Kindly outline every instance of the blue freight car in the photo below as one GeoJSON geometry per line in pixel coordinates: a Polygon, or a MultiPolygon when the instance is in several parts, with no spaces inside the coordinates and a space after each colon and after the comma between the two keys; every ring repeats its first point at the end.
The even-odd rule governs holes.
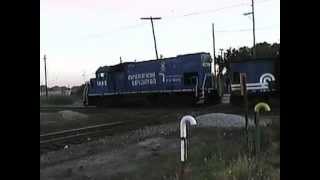
{"type": "Polygon", "coordinates": [[[246,75],[247,87],[247,91],[249,95],[259,95],[267,94],[274,91],[273,85],[275,81],[275,58],[258,58],[260,59],[243,60],[236,62],[230,62],[231,78],[231,89],[233,95],[240,95],[240,73],[245,73],[246,75]]]}
{"type": "Polygon", "coordinates": [[[175,57],[153,60],[137,62],[130,62],[122,63],[112,66],[106,66],[98,68],[95,78],[91,79],[86,90],[87,101],[86,103],[90,105],[113,105],[117,103],[135,103],[145,101],[156,103],[164,100],[167,104],[170,100],[177,101],[182,101],[187,100],[194,103],[198,103],[205,102],[214,94],[212,73],[211,72],[211,64],[212,60],[209,53],[202,53],[179,55],[175,57]]]}

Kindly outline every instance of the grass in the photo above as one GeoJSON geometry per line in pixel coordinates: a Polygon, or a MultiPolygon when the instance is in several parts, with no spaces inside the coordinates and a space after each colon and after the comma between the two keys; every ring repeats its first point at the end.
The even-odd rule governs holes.
{"type": "Polygon", "coordinates": [[[74,96],[52,96],[44,97],[46,96],[41,96],[40,99],[40,106],[45,105],[70,105],[74,103],[78,100],[78,98],[74,96]]]}
{"type": "MultiPolygon", "coordinates": [[[[204,128],[192,129],[192,137],[190,147],[189,160],[186,166],[187,179],[200,180],[247,180],[251,179],[268,180],[273,180],[280,179],[280,124],[276,123],[271,126],[264,128],[262,132],[263,135],[261,153],[257,156],[255,156],[248,154],[245,137],[243,131],[238,129],[222,130],[224,129],[210,129],[204,128]]],[[[161,154],[155,157],[148,162],[142,162],[138,170],[130,174],[122,175],[120,179],[138,179],[173,180],[178,180],[180,164],[179,159],[180,152],[173,152],[168,154],[161,154]]]]}
{"type": "MultiPolygon", "coordinates": [[[[191,157],[192,155],[190,166],[193,170],[192,179],[214,179],[229,180],[268,179],[280,179],[280,173],[277,171],[280,167],[280,122],[275,122],[271,127],[264,128],[262,132],[262,146],[261,153],[257,156],[249,155],[247,151],[244,134],[239,131],[224,131],[225,135],[221,137],[221,132],[216,132],[215,134],[218,138],[214,140],[216,141],[210,140],[214,134],[211,133],[211,136],[203,136],[202,140],[207,143],[197,146],[191,150],[191,157]],[[200,162],[202,158],[204,162],[200,162]]],[[[203,135],[210,133],[202,131],[203,135]]]]}

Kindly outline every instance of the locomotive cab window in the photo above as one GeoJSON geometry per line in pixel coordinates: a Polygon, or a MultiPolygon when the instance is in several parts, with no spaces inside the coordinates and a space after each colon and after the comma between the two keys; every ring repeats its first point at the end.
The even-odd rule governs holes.
{"type": "Polygon", "coordinates": [[[235,84],[240,84],[240,73],[238,72],[233,72],[233,79],[232,83],[235,84]]]}
{"type": "Polygon", "coordinates": [[[198,76],[198,73],[196,72],[193,72],[189,73],[184,73],[184,85],[196,85],[196,80],[198,76]]]}
{"type": "Polygon", "coordinates": [[[106,79],[107,77],[107,73],[103,73],[105,72],[101,73],[97,73],[97,79],[106,79]]]}

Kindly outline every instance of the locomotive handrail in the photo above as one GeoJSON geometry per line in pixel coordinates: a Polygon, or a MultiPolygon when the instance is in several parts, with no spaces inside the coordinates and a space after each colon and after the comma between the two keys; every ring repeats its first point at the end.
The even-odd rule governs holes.
{"type": "Polygon", "coordinates": [[[207,74],[205,74],[202,86],[202,94],[203,98],[205,95],[204,91],[207,77],[207,74]]]}
{"type": "Polygon", "coordinates": [[[83,94],[83,103],[84,105],[88,105],[88,88],[89,84],[90,83],[86,82],[84,87],[83,94]]]}
{"type": "Polygon", "coordinates": [[[198,78],[196,78],[196,82],[195,91],[195,96],[198,97],[198,78]]]}

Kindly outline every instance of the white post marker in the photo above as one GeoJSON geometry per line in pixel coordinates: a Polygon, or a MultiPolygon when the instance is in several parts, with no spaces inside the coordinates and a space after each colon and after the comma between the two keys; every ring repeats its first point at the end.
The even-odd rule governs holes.
{"type": "Polygon", "coordinates": [[[181,162],[185,162],[187,159],[187,130],[186,123],[189,122],[191,126],[192,125],[196,125],[197,123],[194,117],[187,115],[182,118],[180,122],[180,129],[181,145],[181,162]]]}

